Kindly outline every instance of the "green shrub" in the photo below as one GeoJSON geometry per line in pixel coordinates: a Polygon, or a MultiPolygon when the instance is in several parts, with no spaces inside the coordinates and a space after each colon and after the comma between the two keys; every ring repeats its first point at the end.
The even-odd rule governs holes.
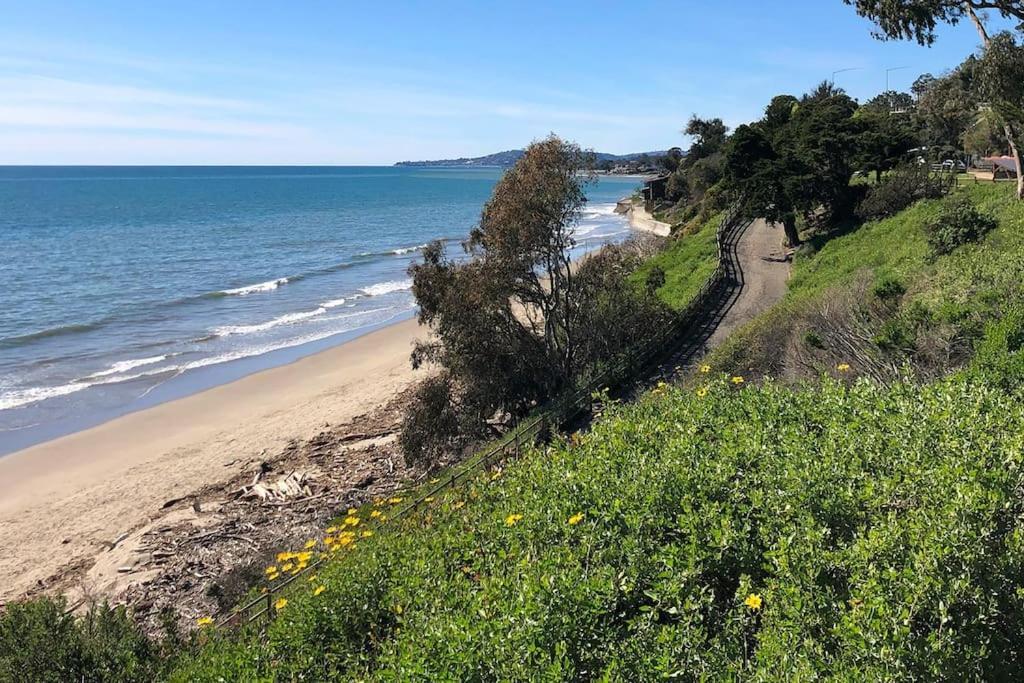
{"type": "Polygon", "coordinates": [[[906,288],[899,279],[889,276],[878,280],[873,287],[872,292],[877,298],[885,300],[899,298],[906,292],[906,288]]]}
{"type": "Polygon", "coordinates": [[[23,681],[63,683],[71,681],[99,682],[148,681],[161,678],[170,662],[163,650],[136,627],[123,607],[113,608],[105,604],[91,608],[82,618],[67,613],[65,600],[44,597],[23,603],[10,603],[0,615],[0,682],[23,681]]]}
{"type": "Polygon", "coordinates": [[[857,204],[856,215],[863,220],[879,220],[896,214],[922,199],[932,199],[940,197],[945,193],[946,185],[940,178],[933,177],[928,166],[921,164],[911,164],[898,167],[880,183],[865,189],[867,195],[857,204]]]}
{"type": "Polygon", "coordinates": [[[978,241],[997,226],[996,220],[991,216],[983,213],[977,209],[968,197],[959,194],[944,202],[941,212],[937,217],[924,225],[929,245],[936,256],[950,253],[962,245],[978,241]]]}
{"type": "Polygon", "coordinates": [[[770,384],[740,390],[727,378],[703,380],[696,390],[661,388],[635,405],[613,407],[587,436],[524,456],[498,476],[484,476],[439,497],[423,515],[377,535],[318,574],[326,590],[318,595],[301,581],[266,637],[217,644],[176,674],[176,680],[636,680],[997,680],[1013,677],[1024,662],[1024,593],[1018,587],[1024,571],[1024,498],[1024,404],[1015,390],[1001,389],[986,369],[926,386],[826,383],[794,391],[770,384]]]}

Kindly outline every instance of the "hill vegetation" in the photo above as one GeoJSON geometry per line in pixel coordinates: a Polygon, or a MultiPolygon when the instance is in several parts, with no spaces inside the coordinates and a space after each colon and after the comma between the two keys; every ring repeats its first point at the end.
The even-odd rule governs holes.
{"type": "Polygon", "coordinates": [[[848,0],[886,35],[931,42],[937,22],[969,19],[978,24],[985,48],[949,75],[921,81],[913,94],[887,93],[862,106],[827,82],[804,96],[776,96],[760,120],[729,132],[719,119],[692,118],[686,129],[696,142],[688,155],[665,153],[670,200],[660,208],[684,226],[662,252],[646,260],[615,250],[573,269],[566,258],[586,176],[580,149],[553,137],[531,146],[500,183],[470,241],[468,261],[449,261],[437,245],[411,270],[422,315],[437,337],[416,352],[441,370],[416,399],[404,437],[410,457],[427,457],[515,427],[513,420],[611,360],[686,305],[715,264],[714,234],[722,207],[731,202],[781,223],[795,256],[787,296],[673,385],[663,383],[627,406],[596,394],[602,412],[586,434],[559,435],[431,500],[416,514],[388,521],[403,495],[350,510],[324,533],[278,555],[254,593],[303,571],[316,556],[332,559],[275,597],[267,630],[220,631],[204,619],[198,633],[155,640],[138,633],[125,610],[96,606],[78,619],[49,597],[10,607],[0,617],[0,680],[603,680],[1010,680],[1024,664],[1024,210],[1011,185],[965,185],[903,161],[913,145],[978,144],[1014,151],[1024,108],[1013,85],[1024,51],[1011,34],[988,36],[976,11],[985,6],[1024,19],[1019,3],[940,0],[922,4],[848,0]]]}
{"type": "MultiPolygon", "coordinates": [[[[465,166],[480,167],[493,167],[508,168],[514,165],[525,153],[525,149],[514,149],[472,158],[463,157],[452,159],[447,159],[420,161],[399,161],[394,166],[453,167],[465,166]]],[[[667,152],[644,152],[619,155],[602,152],[590,152],[590,161],[595,168],[610,169],[618,164],[627,164],[635,162],[645,167],[651,166],[658,158],[664,156],[667,152]]]]}

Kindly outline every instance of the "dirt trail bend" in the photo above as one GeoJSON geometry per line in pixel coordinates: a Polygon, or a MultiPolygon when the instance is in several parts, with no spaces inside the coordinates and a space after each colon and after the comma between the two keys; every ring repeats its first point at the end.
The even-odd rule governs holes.
{"type": "Polygon", "coordinates": [[[782,245],[783,233],[781,227],[768,224],[764,219],[757,219],[748,227],[737,244],[735,255],[742,275],[742,282],[732,303],[705,344],[705,351],[713,349],[727,339],[730,334],[778,302],[785,294],[791,265],[787,259],[787,251],[782,245]]]}

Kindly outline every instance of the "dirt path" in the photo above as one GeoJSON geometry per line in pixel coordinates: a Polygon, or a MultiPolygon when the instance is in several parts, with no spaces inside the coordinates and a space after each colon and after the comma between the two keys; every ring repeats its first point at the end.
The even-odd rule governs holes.
{"type": "Polygon", "coordinates": [[[714,349],[740,327],[779,301],[786,293],[790,267],[786,250],[782,245],[782,228],[770,225],[762,219],[757,219],[747,228],[737,245],[736,253],[742,275],[742,284],[736,297],[705,344],[706,350],[714,349]]]}

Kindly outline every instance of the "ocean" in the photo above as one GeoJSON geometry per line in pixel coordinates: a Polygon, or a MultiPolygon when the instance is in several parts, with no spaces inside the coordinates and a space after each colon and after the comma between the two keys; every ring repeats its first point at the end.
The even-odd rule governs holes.
{"type": "MultiPolygon", "coordinates": [[[[501,173],[500,169],[373,167],[0,167],[0,455],[313,353],[415,314],[406,268],[428,241],[441,238],[456,255],[501,173]]],[[[638,187],[636,178],[602,177],[588,192],[588,205],[577,230],[578,253],[626,238],[631,233],[624,219],[613,213],[614,203],[638,187]]]]}

